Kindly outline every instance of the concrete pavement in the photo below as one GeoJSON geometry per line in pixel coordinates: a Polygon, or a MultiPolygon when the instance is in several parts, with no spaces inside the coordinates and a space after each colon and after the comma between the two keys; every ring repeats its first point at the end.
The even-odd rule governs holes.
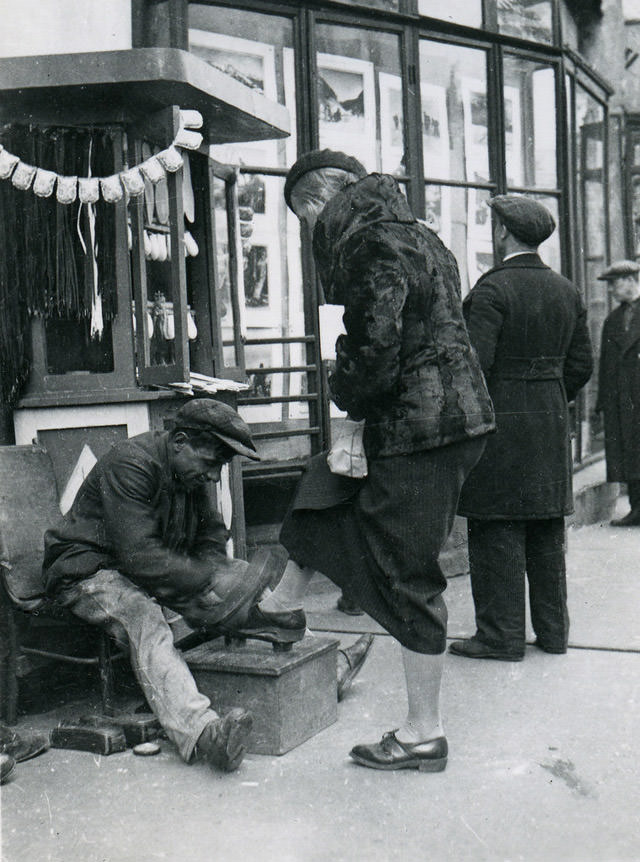
{"type": "MultiPolygon", "coordinates": [[[[382,773],[351,764],[347,753],[355,742],[373,742],[400,720],[406,708],[399,647],[367,617],[347,617],[335,611],[336,589],[319,579],[308,604],[310,623],[315,630],[336,632],[346,645],[362,630],[378,632],[370,659],[339,709],[339,722],[282,757],[248,755],[239,771],[231,776],[212,774],[204,765],[184,766],[167,742],[158,758],[137,758],[129,752],[102,758],[79,752],[51,751],[18,767],[15,779],[1,789],[3,861],[14,862],[33,859],[72,862],[142,862],[149,860],[301,862],[348,862],[500,860],[602,862],[640,861],[640,817],[638,806],[640,703],[640,634],[637,622],[640,593],[640,530],[596,525],[569,530],[569,589],[572,626],[568,655],[546,655],[529,645],[524,662],[515,664],[447,657],[442,698],[451,754],[446,772],[434,776],[413,771],[382,773]]],[[[473,610],[468,575],[449,581],[450,639],[474,633],[473,610]]],[[[86,704],[68,704],[59,711],[22,717],[19,728],[51,728],[61,713],[77,715],[86,704]]]]}

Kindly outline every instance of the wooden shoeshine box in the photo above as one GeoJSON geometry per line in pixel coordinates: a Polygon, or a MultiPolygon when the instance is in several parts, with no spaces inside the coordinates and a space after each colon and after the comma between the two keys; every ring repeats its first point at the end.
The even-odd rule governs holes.
{"type": "Polygon", "coordinates": [[[211,700],[212,708],[221,714],[234,706],[250,710],[253,716],[253,728],[248,744],[248,752],[262,754],[281,755],[299,745],[337,720],[337,693],[336,664],[338,640],[322,637],[306,637],[288,652],[275,652],[269,643],[248,640],[242,645],[226,646],[223,637],[209,642],[183,653],[200,691],[211,700]]]}

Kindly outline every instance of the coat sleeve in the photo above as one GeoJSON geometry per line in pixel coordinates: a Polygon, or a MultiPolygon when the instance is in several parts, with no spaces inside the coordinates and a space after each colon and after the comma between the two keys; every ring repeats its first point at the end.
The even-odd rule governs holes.
{"type": "Polygon", "coordinates": [[[340,336],[336,343],[336,367],[329,380],[331,396],[337,406],[356,420],[362,419],[376,409],[381,399],[393,392],[399,383],[403,309],[408,295],[408,275],[396,250],[381,238],[361,241],[356,250],[350,253],[346,265],[340,269],[345,282],[341,289],[345,299],[344,321],[346,333],[340,336]]]}
{"type": "Polygon", "coordinates": [[[215,495],[212,483],[208,483],[200,491],[200,513],[197,532],[192,552],[195,557],[202,559],[219,555],[226,557],[226,543],[230,535],[225,525],[222,517],[217,511],[215,505],[215,495]]]}
{"type": "Polygon", "coordinates": [[[593,354],[586,316],[586,310],[581,298],[577,294],[578,310],[578,316],[572,338],[565,359],[563,377],[568,401],[574,400],[580,390],[589,380],[593,372],[593,354]]]}
{"type": "Polygon", "coordinates": [[[603,411],[604,389],[606,377],[606,369],[608,357],[609,343],[609,331],[610,327],[609,320],[606,319],[603,326],[601,337],[598,377],[598,391],[594,411],[599,413],[603,411]]]}
{"type": "Polygon", "coordinates": [[[495,286],[488,282],[483,282],[474,287],[463,303],[463,311],[471,343],[477,353],[483,373],[488,376],[494,363],[497,345],[502,330],[504,318],[504,309],[499,292],[495,286]]]}
{"type": "Polygon", "coordinates": [[[104,472],[100,482],[105,532],[119,570],[134,582],[159,598],[183,597],[204,589],[210,582],[210,566],[169,549],[163,542],[160,525],[154,501],[157,497],[159,480],[152,465],[128,455],[113,461],[104,472]]]}

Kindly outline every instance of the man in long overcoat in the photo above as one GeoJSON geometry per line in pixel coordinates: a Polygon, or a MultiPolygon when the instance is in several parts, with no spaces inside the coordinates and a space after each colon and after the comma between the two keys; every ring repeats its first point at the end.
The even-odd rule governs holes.
{"type": "Polygon", "coordinates": [[[607,317],[603,326],[599,370],[598,393],[595,411],[603,414],[604,421],[607,480],[611,482],[627,482],[630,512],[622,518],[611,521],[612,526],[640,526],[640,304],[639,263],[623,259],[613,265],[598,278],[608,282],[618,306],[607,317]]]}
{"type": "Polygon", "coordinates": [[[576,286],[541,262],[536,247],[552,234],[556,224],[548,211],[537,201],[515,194],[492,198],[494,245],[503,263],[483,275],[463,303],[464,312],[472,344],[476,347],[496,413],[497,433],[488,438],[485,452],[464,485],[458,512],[467,517],[471,579],[478,632],[469,640],[452,642],[450,652],[467,657],[520,661],[525,652],[525,572],[528,579],[531,616],[539,647],[551,653],[566,652],[569,626],[566,596],[564,516],[573,511],[571,453],[568,404],[591,377],[593,361],[584,305],[576,286]]]}

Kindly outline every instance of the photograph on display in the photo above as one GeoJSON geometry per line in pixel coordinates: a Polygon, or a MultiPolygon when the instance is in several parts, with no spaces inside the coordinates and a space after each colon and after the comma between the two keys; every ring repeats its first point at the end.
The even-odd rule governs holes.
{"type": "MultiPolygon", "coordinates": [[[[269,344],[265,345],[249,345],[245,346],[245,364],[248,371],[247,375],[250,388],[246,394],[249,398],[265,398],[274,397],[283,393],[283,374],[274,374],[264,370],[282,365],[282,346],[269,344]]],[[[242,417],[248,423],[270,422],[279,421],[282,417],[282,403],[243,405],[238,409],[242,417]]],[[[277,337],[277,331],[273,335],[277,337]]]]}
{"type": "Polygon", "coordinates": [[[491,241],[475,240],[470,237],[467,246],[467,259],[469,286],[472,288],[481,276],[495,265],[493,249],[491,241]]]}
{"type": "Polygon", "coordinates": [[[451,242],[451,189],[443,186],[433,185],[426,185],[425,190],[425,224],[438,235],[445,245],[450,246],[451,242]]]}
{"type": "Polygon", "coordinates": [[[450,155],[446,92],[444,88],[421,80],[421,123],[422,131],[424,171],[425,177],[437,179],[450,179],[450,155]]]}
{"type": "Polygon", "coordinates": [[[189,31],[189,49],[192,54],[201,58],[215,68],[246,86],[271,99],[276,99],[275,65],[274,60],[275,49],[272,45],[192,28],[189,31]]]}
{"type": "Polygon", "coordinates": [[[244,266],[244,282],[245,304],[248,308],[269,306],[269,292],[267,247],[259,245],[253,245],[243,254],[244,266]]]}
{"type": "Polygon", "coordinates": [[[524,162],[522,130],[520,107],[520,92],[517,87],[504,86],[504,106],[505,148],[507,175],[507,182],[509,186],[522,186],[524,182],[524,162]]]}
{"type": "MultiPolygon", "coordinates": [[[[189,33],[189,50],[218,70],[258,93],[274,101],[278,101],[276,74],[276,49],[272,45],[251,40],[190,28],[189,33]]],[[[278,162],[278,141],[256,141],[252,142],[222,144],[211,146],[211,153],[220,162],[230,164],[275,166],[278,162]]]]}
{"type": "Polygon", "coordinates": [[[486,189],[468,189],[467,193],[468,211],[467,221],[469,237],[473,240],[491,243],[492,239],[492,223],[491,212],[488,204],[491,194],[490,190],[486,189]]]}
{"type": "Polygon", "coordinates": [[[359,159],[369,172],[377,169],[376,148],[376,113],[374,67],[370,62],[336,55],[319,53],[317,57],[317,84],[319,139],[320,148],[329,148],[342,151],[359,159]]]}
{"type": "Polygon", "coordinates": [[[404,162],[404,127],[401,76],[380,72],[378,76],[380,99],[380,131],[381,153],[381,171],[395,175],[401,175],[406,174],[406,166],[404,162]]]}
{"type": "Polygon", "coordinates": [[[471,182],[489,182],[488,114],[487,96],[485,86],[481,80],[465,78],[462,81],[462,95],[464,119],[465,153],[465,167],[466,179],[471,182]]]}

